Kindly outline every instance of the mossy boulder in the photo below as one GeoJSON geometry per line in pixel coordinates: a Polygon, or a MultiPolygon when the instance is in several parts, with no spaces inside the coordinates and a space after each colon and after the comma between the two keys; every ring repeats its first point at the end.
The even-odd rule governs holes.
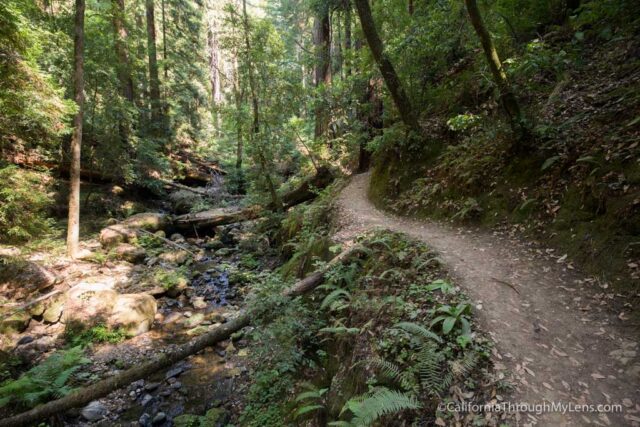
{"type": "Polygon", "coordinates": [[[66,295],[62,293],[59,293],[45,300],[39,302],[35,304],[28,309],[29,314],[34,317],[40,317],[47,323],[57,323],[61,318],[62,313],[64,309],[64,303],[66,295]]]}
{"type": "Polygon", "coordinates": [[[90,283],[84,282],[75,286],[68,291],[65,299],[63,319],[65,323],[76,323],[85,327],[90,327],[106,321],[111,314],[113,307],[119,295],[109,285],[102,283],[90,283]]]}
{"type": "Polygon", "coordinates": [[[23,311],[19,311],[5,318],[0,321],[0,334],[10,335],[24,332],[27,328],[29,324],[31,317],[28,313],[23,311]]]}
{"type": "Polygon", "coordinates": [[[190,255],[187,251],[181,250],[171,251],[165,252],[159,255],[158,259],[163,262],[171,264],[180,265],[185,263],[189,259],[190,255]]]}
{"type": "Polygon", "coordinates": [[[138,228],[153,232],[163,229],[169,224],[169,219],[168,215],[161,213],[147,212],[133,215],[129,217],[122,222],[122,225],[129,228],[138,228]]]}
{"type": "Polygon", "coordinates": [[[175,427],[202,427],[202,421],[203,417],[197,415],[187,414],[183,414],[173,419],[173,423],[175,427]]]}
{"type": "Polygon", "coordinates": [[[122,243],[117,246],[114,251],[116,259],[126,261],[132,263],[138,263],[143,261],[146,256],[146,252],[144,248],[130,244],[126,243],[122,243]]]}
{"type": "Polygon", "coordinates": [[[129,242],[133,242],[137,239],[137,234],[135,230],[121,224],[115,224],[102,229],[100,233],[99,240],[103,247],[108,248],[114,247],[120,244],[129,242]]]}
{"type": "Polygon", "coordinates": [[[155,298],[147,294],[125,294],[118,295],[113,306],[112,312],[108,322],[111,327],[121,329],[128,335],[135,336],[149,331],[153,323],[157,309],[157,304],[155,298]]]}

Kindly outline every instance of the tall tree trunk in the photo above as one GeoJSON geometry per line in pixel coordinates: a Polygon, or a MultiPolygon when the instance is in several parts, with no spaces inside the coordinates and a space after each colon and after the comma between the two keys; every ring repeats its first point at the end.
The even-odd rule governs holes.
{"type": "MultiPolygon", "coordinates": [[[[134,91],[127,42],[128,35],[125,23],[125,7],[124,0],[111,0],[113,17],[113,24],[115,36],[115,41],[114,46],[117,59],[117,74],[119,81],[121,94],[125,100],[132,105],[134,101],[134,91]]],[[[131,128],[128,118],[125,116],[120,118],[120,122],[118,124],[121,141],[125,151],[132,155],[130,146],[128,142],[131,128]]]]}
{"type": "Polygon", "coordinates": [[[150,87],[149,94],[151,106],[151,110],[152,128],[157,129],[161,128],[162,117],[160,95],[160,85],[158,71],[156,39],[155,21],[154,0],[145,0],[146,10],[147,32],[147,40],[148,62],[150,87]]]}
{"type": "Polygon", "coordinates": [[[85,4],[85,0],[76,0],[75,5],[74,50],[74,96],[78,109],[74,119],[74,127],[71,144],[70,185],[69,205],[67,239],[67,252],[69,256],[73,258],[78,255],[79,237],[80,205],[80,184],[82,129],[83,121],[84,96],[83,92],[84,88],[84,24],[85,4]]]}
{"type": "Polygon", "coordinates": [[[115,49],[118,62],[117,74],[120,83],[122,96],[129,102],[133,103],[134,97],[134,90],[127,44],[127,39],[128,35],[125,23],[125,5],[124,0],[112,0],[113,16],[113,21],[115,36],[115,49]]]}
{"type": "Polygon", "coordinates": [[[352,26],[352,6],[350,0],[346,0],[345,9],[345,15],[344,19],[345,23],[345,42],[344,40],[345,73],[348,78],[352,73],[351,63],[352,59],[351,57],[352,41],[351,24],[352,26]]]}
{"type": "Polygon", "coordinates": [[[404,123],[414,132],[419,133],[420,129],[418,123],[417,118],[413,110],[409,99],[390,60],[385,53],[383,45],[374,23],[368,0],[354,0],[364,34],[375,60],[379,67],[381,74],[404,123]]]}
{"type": "Polygon", "coordinates": [[[256,146],[258,157],[258,163],[265,178],[271,198],[271,201],[277,211],[282,210],[282,204],[277,194],[276,187],[268,167],[263,148],[260,141],[258,141],[260,132],[260,126],[259,103],[257,92],[257,84],[254,74],[254,69],[251,57],[251,35],[248,15],[246,5],[246,0],[242,0],[243,10],[243,21],[245,41],[247,69],[252,106],[252,111],[253,117],[251,134],[253,139],[252,141],[256,146]]]}
{"type": "Polygon", "coordinates": [[[236,168],[237,190],[237,194],[245,194],[245,189],[244,174],[242,169],[244,152],[244,145],[242,127],[242,105],[244,102],[244,91],[240,86],[239,72],[240,72],[238,65],[237,51],[234,56],[234,65],[233,88],[234,96],[236,107],[236,129],[237,141],[235,170],[236,168]]]}
{"type": "MultiPolygon", "coordinates": [[[[162,24],[163,46],[163,68],[165,81],[168,81],[168,73],[167,40],[166,29],[165,6],[165,0],[162,0],[161,6],[162,20],[162,24]]],[[[165,96],[166,98],[166,93],[165,96]]]]}
{"type": "MultiPolygon", "coordinates": [[[[325,2],[320,2],[314,20],[313,33],[313,39],[316,57],[315,64],[315,84],[316,88],[323,86],[329,86],[331,82],[330,53],[331,38],[330,33],[329,8],[325,2]]],[[[315,129],[314,134],[316,138],[322,137],[326,133],[328,126],[328,115],[326,107],[321,101],[316,107],[315,112],[315,129]]]]}
{"type": "Polygon", "coordinates": [[[215,115],[216,127],[217,132],[221,133],[221,115],[219,110],[222,100],[220,66],[221,66],[219,45],[215,27],[216,27],[215,17],[211,16],[208,20],[207,39],[207,43],[209,52],[209,73],[211,88],[213,111],[215,115]]]}
{"type": "Polygon", "coordinates": [[[482,19],[479,9],[475,0],[464,0],[472,24],[481,42],[490,69],[499,91],[500,100],[512,128],[518,139],[522,141],[527,134],[522,118],[520,106],[512,90],[492,39],[482,19]]]}

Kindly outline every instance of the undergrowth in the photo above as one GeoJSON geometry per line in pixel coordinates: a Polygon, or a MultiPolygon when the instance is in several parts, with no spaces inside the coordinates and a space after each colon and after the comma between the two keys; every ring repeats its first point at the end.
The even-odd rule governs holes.
{"type": "MultiPolygon", "coordinates": [[[[449,398],[452,387],[473,392],[474,399],[481,399],[492,390],[489,341],[475,329],[470,305],[459,289],[449,280],[438,256],[423,244],[411,240],[400,234],[378,232],[357,238],[363,250],[359,255],[328,270],[322,285],[314,293],[289,301],[280,295],[304,269],[294,270],[284,268],[255,284],[247,306],[255,307],[256,327],[249,335],[252,350],[249,362],[251,374],[238,424],[250,426],[276,426],[314,423],[340,426],[395,425],[443,422],[453,415],[437,412],[438,403],[449,398]]],[[[321,199],[321,206],[301,207],[284,220],[279,232],[281,244],[294,251],[287,256],[298,269],[303,259],[315,270],[343,248],[330,240],[330,227],[326,226],[316,233],[310,233],[318,223],[329,224],[330,202],[321,199]],[[324,257],[316,256],[309,249],[316,240],[322,240],[328,254],[324,257]]],[[[475,416],[478,422],[484,422],[481,415],[475,416]]]]}

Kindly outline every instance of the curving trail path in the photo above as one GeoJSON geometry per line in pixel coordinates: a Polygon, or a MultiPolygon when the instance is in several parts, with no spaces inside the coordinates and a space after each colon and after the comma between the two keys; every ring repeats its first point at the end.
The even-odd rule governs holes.
{"type": "Polygon", "coordinates": [[[376,227],[402,232],[425,242],[440,253],[453,276],[473,301],[477,318],[496,343],[494,358],[497,369],[508,371],[515,386],[514,395],[508,398],[513,402],[541,403],[545,401],[579,404],[622,404],[622,413],[524,413],[519,415],[519,425],[553,426],[640,426],[640,363],[638,342],[638,328],[618,312],[609,311],[611,306],[623,306],[624,302],[593,279],[579,274],[568,267],[564,260],[548,256],[545,251],[535,250],[516,239],[467,228],[453,228],[443,225],[397,217],[377,210],[366,196],[369,175],[355,175],[338,199],[343,227],[336,237],[340,240],[348,240],[358,233],[376,227]]]}

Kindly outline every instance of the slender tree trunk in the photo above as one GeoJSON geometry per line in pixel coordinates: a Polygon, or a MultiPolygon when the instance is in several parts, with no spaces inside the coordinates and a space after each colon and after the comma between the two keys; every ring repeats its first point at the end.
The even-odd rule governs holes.
{"type": "MultiPolygon", "coordinates": [[[[167,39],[166,30],[165,7],[165,0],[162,0],[161,4],[162,22],[163,47],[163,68],[165,81],[168,81],[168,74],[167,39]]],[[[166,93],[165,96],[166,98],[166,93]]]]}
{"type": "Polygon", "coordinates": [[[375,60],[379,67],[381,74],[404,123],[415,132],[419,134],[420,130],[417,119],[407,95],[391,62],[385,53],[383,45],[374,23],[368,0],[354,0],[364,34],[375,60]]]}
{"type": "Polygon", "coordinates": [[[475,0],[465,0],[465,4],[472,24],[481,42],[489,67],[500,93],[500,100],[512,128],[518,139],[523,140],[527,133],[523,123],[520,106],[515,95],[512,90],[492,39],[482,19],[479,9],[475,0]]]}
{"type": "Polygon", "coordinates": [[[127,39],[128,35],[125,23],[125,5],[124,0],[112,0],[113,16],[113,21],[115,36],[115,49],[118,62],[118,67],[117,72],[120,83],[122,96],[128,101],[133,103],[134,97],[134,93],[133,80],[131,74],[131,69],[127,44],[127,39]]]}
{"type": "Polygon", "coordinates": [[[79,239],[80,205],[80,184],[82,129],[83,121],[84,96],[83,92],[84,88],[84,24],[85,4],[85,0],[76,0],[75,7],[74,50],[74,96],[78,109],[74,119],[74,127],[71,144],[70,185],[67,242],[67,252],[69,256],[73,258],[78,255],[79,239]]]}
{"type": "Polygon", "coordinates": [[[149,93],[151,108],[152,128],[157,129],[161,128],[162,117],[160,95],[160,85],[158,71],[156,39],[155,21],[154,0],[145,0],[146,9],[147,31],[147,45],[150,89],[149,93]]]}
{"type": "Polygon", "coordinates": [[[236,156],[236,161],[235,165],[237,182],[237,194],[245,194],[245,188],[244,175],[242,167],[243,163],[244,149],[244,145],[242,127],[242,105],[244,102],[244,91],[240,86],[240,82],[239,75],[240,71],[238,66],[237,51],[234,57],[234,67],[233,88],[236,107],[236,133],[237,137],[236,156]]]}
{"type": "MultiPolygon", "coordinates": [[[[316,88],[323,86],[329,86],[331,82],[330,53],[330,49],[331,41],[330,32],[329,9],[326,3],[321,2],[314,21],[313,34],[313,39],[316,57],[315,66],[315,84],[316,88]]],[[[316,138],[321,137],[326,134],[329,119],[326,107],[323,102],[319,102],[315,110],[315,127],[314,134],[316,138]]]]}
{"type": "MultiPolygon", "coordinates": [[[[124,0],[112,0],[113,25],[115,36],[115,43],[114,43],[116,55],[118,61],[117,68],[117,74],[120,85],[121,94],[128,103],[133,104],[134,100],[134,91],[127,42],[128,35],[125,23],[125,7],[124,0]]],[[[129,155],[133,155],[131,148],[128,143],[131,130],[131,124],[125,114],[120,119],[118,125],[121,141],[125,151],[129,153],[129,155]]]]}
{"type": "Polygon", "coordinates": [[[243,10],[243,21],[245,41],[247,69],[252,106],[252,111],[253,117],[251,134],[253,139],[252,143],[256,144],[256,149],[258,157],[258,163],[265,178],[272,202],[276,210],[282,210],[282,204],[277,194],[275,184],[267,166],[267,162],[260,141],[258,141],[260,132],[260,126],[259,103],[257,92],[257,84],[254,73],[253,64],[251,58],[251,42],[250,38],[251,34],[248,15],[246,5],[246,0],[242,0],[243,10]]]}
{"type": "Polygon", "coordinates": [[[345,11],[345,40],[344,45],[345,69],[345,73],[348,78],[352,73],[351,63],[352,59],[351,57],[352,41],[351,24],[352,26],[352,6],[350,0],[346,0],[345,11]]]}
{"type": "Polygon", "coordinates": [[[407,10],[410,16],[414,14],[414,1],[412,0],[408,0],[407,9],[407,10]]]}
{"type": "Polygon", "coordinates": [[[215,115],[216,127],[217,132],[221,133],[221,115],[219,109],[221,105],[222,101],[220,66],[221,65],[219,44],[217,38],[215,25],[216,25],[214,17],[210,16],[208,20],[207,38],[207,42],[209,53],[209,74],[211,87],[213,111],[215,115]]]}

